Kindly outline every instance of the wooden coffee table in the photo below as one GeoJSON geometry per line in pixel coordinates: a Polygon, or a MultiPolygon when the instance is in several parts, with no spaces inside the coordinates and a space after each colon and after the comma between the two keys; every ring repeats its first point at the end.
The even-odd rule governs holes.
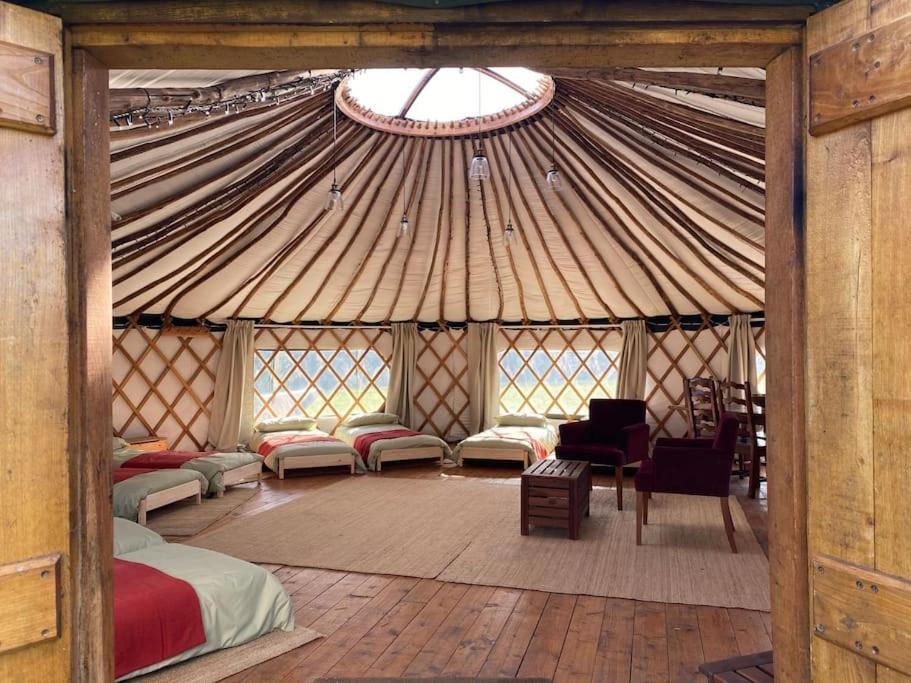
{"type": "Polygon", "coordinates": [[[521,513],[520,530],[522,535],[528,535],[530,525],[567,529],[569,539],[578,539],[582,516],[590,515],[591,468],[589,462],[555,459],[547,459],[536,462],[524,471],[521,477],[521,513]]]}

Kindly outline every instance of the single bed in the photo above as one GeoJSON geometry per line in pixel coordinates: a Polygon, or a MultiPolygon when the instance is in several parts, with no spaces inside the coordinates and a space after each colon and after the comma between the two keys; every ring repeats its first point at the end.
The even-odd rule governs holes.
{"type": "Polygon", "coordinates": [[[384,463],[398,461],[436,459],[442,464],[451,457],[451,450],[445,441],[435,436],[427,435],[407,428],[400,424],[397,416],[387,413],[370,413],[352,417],[336,430],[335,435],[357,451],[370,470],[381,471],[384,463]]]}
{"type": "Polygon", "coordinates": [[[491,460],[520,462],[526,468],[535,462],[546,458],[555,448],[559,439],[558,430],[542,415],[504,415],[497,418],[497,426],[469,437],[458,444],[453,451],[453,457],[460,466],[466,460],[491,460]]]}
{"type": "Polygon", "coordinates": [[[189,452],[168,450],[164,451],[147,451],[131,448],[129,444],[122,439],[114,437],[113,444],[113,458],[115,468],[160,469],[186,469],[196,471],[203,475],[207,481],[202,494],[212,494],[221,497],[227,487],[253,481],[260,482],[262,470],[262,459],[256,453],[234,452],[189,452]]]}
{"type": "Polygon", "coordinates": [[[115,674],[118,680],[130,679],[206,653],[243,644],[276,630],[291,631],[294,627],[293,607],[280,582],[265,569],[220,553],[180,544],[167,543],[154,532],[124,520],[114,519],[114,566],[115,674]]]}
{"type": "Polygon", "coordinates": [[[265,420],[257,424],[249,445],[263,460],[264,464],[283,480],[288,470],[336,467],[347,467],[352,474],[358,472],[366,472],[366,468],[357,451],[341,440],[316,428],[317,422],[316,418],[294,417],[265,420]]]}
{"type": "Polygon", "coordinates": [[[134,468],[119,468],[112,471],[113,486],[112,499],[114,516],[136,522],[144,526],[147,521],[147,513],[154,510],[188,498],[195,498],[197,504],[201,503],[202,494],[208,482],[201,473],[192,470],[178,469],[157,470],[134,468]]]}

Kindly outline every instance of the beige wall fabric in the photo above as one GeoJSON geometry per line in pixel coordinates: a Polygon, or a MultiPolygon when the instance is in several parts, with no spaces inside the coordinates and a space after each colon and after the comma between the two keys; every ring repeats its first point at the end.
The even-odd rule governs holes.
{"type": "Polygon", "coordinates": [[[620,355],[620,363],[617,394],[618,398],[645,399],[645,391],[648,351],[647,331],[644,320],[628,320],[621,323],[622,331],[622,345],[620,355]]]}
{"type": "Polygon", "coordinates": [[[390,368],[390,374],[386,402],[386,411],[398,415],[402,425],[413,429],[415,420],[414,401],[415,385],[416,351],[418,339],[417,323],[392,323],[392,329],[393,347],[390,368]]]}
{"type": "Polygon", "coordinates": [[[469,431],[473,434],[492,427],[498,414],[499,402],[499,369],[497,353],[498,324],[491,322],[468,324],[468,363],[467,367],[469,400],[469,431]]]}
{"type": "Polygon", "coordinates": [[[756,357],[755,342],[750,325],[750,315],[745,314],[730,315],[730,334],[728,342],[728,371],[727,376],[729,381],[740,383],[749,381],[754,390],[757,384],[756,357]]]}
{"type": "Polygon", "coordinates": [[[244,443],[252,436],[253,416],[253,384],[254,330],[253,321],[230,320],[224,335],[216,372],[215,388],[208,433],[208,443],[219,450],[235,450],[240,443],[244,443]]]}

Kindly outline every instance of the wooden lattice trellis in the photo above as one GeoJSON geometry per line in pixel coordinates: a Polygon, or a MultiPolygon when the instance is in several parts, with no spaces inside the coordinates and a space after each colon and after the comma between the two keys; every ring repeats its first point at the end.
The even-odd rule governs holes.
{"type": "Polygon", "coordinates": [[[501,328],[499,361],[500,369],[500,407],[502,412],[536,412],[564,418],[586,414],[590,397],[615,397],[619,365],[620,330],[613,328],[569,328],[515,329],[501,328]]]}
{"type": "Polygon", "coordinates": [[[209,409],[214,393],[215,368],[221,343],[221,333],[207,333],[201,336],[183,337],[164,335],[159,331],[135,325],[113,331],[112,352],[113,401],[112,410],[114,433],[123,437],[154,435],[166,437],[173,448],[199,451],[205,447],[209,418],[209,409]]]}
{"type": "Polygon", "coordinates": [[[371,328],[333,328],[313,329],[271,328],[257,329],[255,340],[254,373],[254,419],[306,415],[333,418],[335,423],[341,422],[354,413],[381,410],[388,385],[390,336],[388,331],[371,328]]]}
{"type": "MultiPolygon", "coordinates": [[[[374,328],[328,328],[318,329],[258,328],[256,333],[255,414],[257,418],[303,413],[325,417],[334,424],[355,412],[379,409],[385,399],[392,342],[389,330],[374,328]]],[[[113,332],[113,412],[115,433],[126,437],[154,434],[168,438],[174,448],[199,449],[205,446],[221,332],[183,338],[134,325],[113,332]]],[[[501,411],[540,411],[561,416],[585,414],[589,397],[615,395],[621,337],[618,329],[578,328],[516,329],[502,328],[498,339],[501,371],[501,411]]],[[[685,329],[674,320],[665,331],[650,331],[646,396],[653,437],[686,433],[686,417],[675,407],[683,403],[683,377],[700,375],[723,379],[726,373],[728,327],[703,323],[695,329],[685,329]]],[[[456,441],[468,434],[467,335],[464,330],[421,331],[417,351],[415,402],[419,430],[456,441]]],[[[758,388],[765,391],[765,329],[753,328],[757,352],[758,388]]]]}

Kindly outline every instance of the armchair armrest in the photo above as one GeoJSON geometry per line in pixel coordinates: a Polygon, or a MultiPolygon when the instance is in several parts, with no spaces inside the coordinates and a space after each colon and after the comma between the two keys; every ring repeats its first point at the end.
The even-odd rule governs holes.
{"type": "Polygon", "coordinates": [[[620,439],[622,444],[626,462],[637,462],[643,460],[648,457],[648,452],[650,431],[648,426],[645,422],[626,426],[620,430],[620,439]]]}
{"type": "Polygon", "coordinates": [[[710,448],[713,444],[714,440],[711,438],[658,438],[655,443],[655,447],[700,448],[710,448]]]}
{"type": "Polygon", "coordinates": [[[565,445],[573,445],[582,444],[590,442],[590,420],[579,420],[581,421],[567,422],[559,425],[560,438],[560,442],[565,445]]]}

